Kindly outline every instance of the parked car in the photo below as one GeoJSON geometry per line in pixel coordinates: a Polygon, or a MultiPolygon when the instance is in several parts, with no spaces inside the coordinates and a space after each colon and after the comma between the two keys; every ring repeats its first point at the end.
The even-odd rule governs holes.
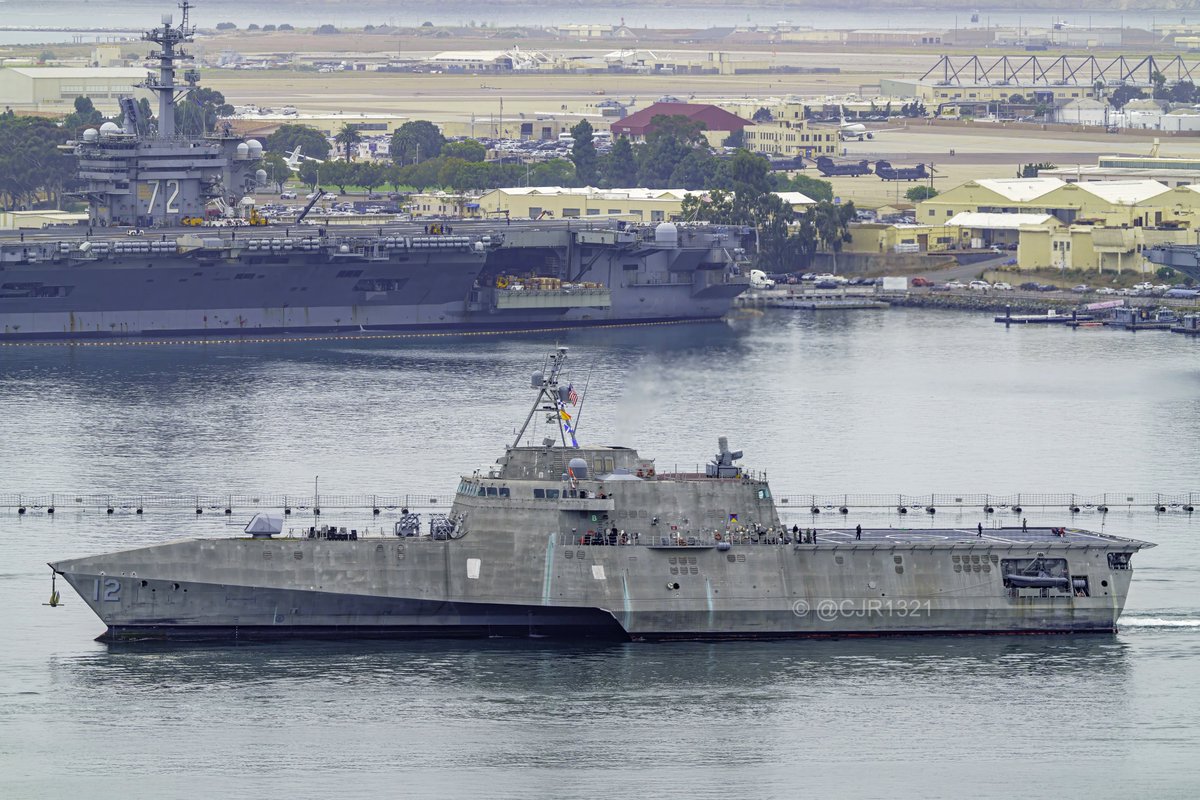
{"type": "Polygon", "coordinates": [[[992,289],[999,291],[1012,291],[1013,287],[1009,283],[1005,282],[997,282],[992,284],[992,289]]]}
{"type": "Polygon", "coordinates": [[[1038,291],[1041,285],[1036,282],[1028,281],[1027,282],[1021,283],[1019,287],[1021,290],[1028,291],[1038,291]]]}
{"type": "Polygon", "coordinates": [[[1073,293],[1082,294],[1087,293],[1093,291],[1088,285],[1084,284],[1073,286],[1071,290],[1073,293]]]}
{"type": "Polygon", "coordinates": [[[1054,285],[1048,284],[1038,284],[1038,291],[1045,292],[1057,291],[1061,288],[1054,285]]]}
{"type": "Polygon", "coordinates": [[[293,200],[297,199],[297,193],[290,191],[285,191],[280,194],[280,199],[287,200],[293,200]]]}
{"type": "Polygon", "coordinates": [[[947,281],[944,285],[946,289],[956,290],[957,289],[966,289],[967,285],[961,282],[957,281],[947,281]]]}
{"type": "Polygon", "coordinates": [[[933,282],[926,278],[917,275],[910,280],[910,285],[913,287],[929,287],[933,286],[933,282]]]}
{"type": "Polygon", "coordinates": [[[1111,287],[1100,287],[1095,290],[1096,294],[1103,295],[1115,295],[1119,293],[1118,290],[1111,287]]]}
{"type": "Polygon", "coordinates": [[[974,291],[989,291],[992,287],[988,282],[981,280],[974,280],[969,283],[967,288],[974,291]]]}

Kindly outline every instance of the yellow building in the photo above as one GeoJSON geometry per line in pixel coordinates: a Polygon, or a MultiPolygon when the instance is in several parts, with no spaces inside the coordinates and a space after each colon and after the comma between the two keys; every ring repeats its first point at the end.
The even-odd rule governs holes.
{"type": "Polygon", "coordinates": [[[1115,228],[1080,225],[1063,226],[1056,223],[1051,225],[1022,228],[1017,256],[1018,266],[1024,269],[1056,269],[1095,270],[1100,273],[1132,270],[1143,273],[1154,273],[1160,266],[1146,260],[1141,254],[1146,248],[1165,243],[1196,244],[1196,233],[1190,229],[1115,228]]]}
{"type": "Polygon", "coordinates": [[[844,245],[844,252],[866,254],[944,252],[955,249],[959,240],[959,232],[957,228],[941,224],[895,224],[870,222],[851,224],[849,229],[851,241],[844,245]]]}
{"type": "Polygon", "coordinates": [[[803,157],[812,159],[822,155],[836,155],[838,148],[838,132],[831,128],[812,128],[806,120],[801,119],[793,120],[785,119],[779,121],[758,123],[743,130],[743,140],[745,148],[756,153],[782,156],[790,158],[803,157]]]}
{"type": "Polygon", "coordinates": [[[1039,102],[1050,103],[1082,98],[1102,97],[1093,86],[1084,84],[1062,85],[1010,83],[1006,85],[978,83],[946,84],[934,81],[882,78],[880,82],[880,93],[886,96],[921,99],[928,107],[958,101],[965,103],[979,103],[1009,101],[1016,95],[1028,102],[1039,102]]]}
{"type": "Polygon", "coordinates": [[[408,197],[405,209],[414,219],[451,217],[456,218],[472,218],[480,216],[480,205],[475,195],[438,191],[432,192],[414,193],[408,197]]]}
{"type": "MultiPolygon", "coordinates": [[[[682,203],[689,194],[704,194],[681,189],[600,189],[592,187],[567,188],[563,187],[517,187],[490,190],[478,198],[478,212],[484,216],[509,216],[516,219],[614,217],[637,222],[654,222],[680,220],[682,213],[682,203]]],[[[779,196],[796,211],[816,202],[799,192],[786,192],[779,196]]]]}
{"type": "Polygon", "coordinates": [[[74,111],[74,102],[77,97],[86,96],[92,100],[95,108],[106,114],[117,114],[119,98],[123,96],[152,99],[150,91],[135,87],[148,76],[146,70],[138,68],[110,67],[86,67],[74,68],[52,67],[18,67],[0,69],[0,105],[18,112],[29,111],[52,112],[68,114],[74,111]]]}
{"type": "Polygon", "coordinates": [[[412,118],[400,115],[371,113],[289,114],[271,113],[267,114],[249,113],[230,119],[234,131],[245,136],[267,136],[283,125],[302,125],[313,128],[331,139],[347,124],[366,136],[379,135],[389,135],[412,118]]]}
{"type": "Polygon", "coordinates": [[[1038,178],[1022,179],[984,179],[968,182],[918,204],[916,217],[921,223],[947,220],[962,212],[1005,213],[1050,213],[1065,225],[1080,222],[1109,227],[1191,227],[1200,208],[1200,194],[1194,185],[1174,187],[1152,180],[1065,182],[1057,178],[1038,178]]]}

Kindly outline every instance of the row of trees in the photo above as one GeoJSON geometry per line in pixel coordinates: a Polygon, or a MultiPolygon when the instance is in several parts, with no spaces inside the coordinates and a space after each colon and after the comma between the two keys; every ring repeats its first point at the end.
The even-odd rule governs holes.
{"type": "Polygon", "coordinates": [[[68,139],[68,131],[51,120],[37,117],[16,116],[10,110],[0,115],[0,204],[9,209],[29,209],[44,198],[58,206],[63,191],[75,181],[75,158],[58,150],[57,146],[68,139]]]}
{"type": "Polygon", "coordinates": [[[849,223],[856,218],[853,203],[837,204],[823,200],[798,213],[773,192],[773,182],[766,160],[742,150],[729,161],[729,169],[723,174],[727,185],[702,195],[690,195],[683,201],[683,215],[685,219],[726,224],[749,225],[756,229],[758,238],[757,264],[763,269],[776,272],[791,271],[799,264],[808,264],[818,249],[824,249],[836,255],[850,239],[849,223]]]}

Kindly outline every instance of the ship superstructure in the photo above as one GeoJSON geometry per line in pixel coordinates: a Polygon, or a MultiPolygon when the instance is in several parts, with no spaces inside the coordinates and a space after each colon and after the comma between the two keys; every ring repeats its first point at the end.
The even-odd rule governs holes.
{"type": "Polygon", "coordinates": [[[177,117],[178,101],[196,88],[200,72],[186,68],[179,82],[179,67],[193,59],[182,46],[193,41],[195,30],[189,21],[190,4],[184,0],[180,25],[173,26],[171,15],[164,15],[161,26],[144,33],[142,38],[158,47],[149,54],[157,69],[140,85],[157,96],[157,116],[154,121],[144,119],[134,98],[121,98],[124,126],[111,122],[85,130],[75,149],[91,222],[95,226],[172,227],[189,220],[203,220],[211,203],[219,201],[231,208],[265,182],[266,174],[261,165],[263,150],[261,143],[233,135],[226,126],[209,133],[180,131],[177,117]]]}
{"type": "Polygon", "coordinates": [[[242,538],[186,540],[52,564],[105,623],[107,640],[142,639],[548,635],[646,640],[962,633],[1114,632],[1130,587],[1132,555],[1150,543],[1064,527],[968,529],[801,529],[781,521],[766,476],[744,469],[724,438],[703,473],[667,472],[635,448],[579,444],[580,393],[565,371],[566,349],[560,347],[530,379],[535,398],[521,431],[493,467],[462,475],[450,512],[427,521],[408,513],[391,530],[361,531],[326,525],[284,531],[284,516],[257,515],[242,538]],[[534,433],[543,422],[548,436],[534,433]]]}
{"type": "Polygon", "coordinates": [[[108,121],[73,145],[90,213],[87,228],[0,234],[0,341],[110,337],[259,335],[290,332],[388,330],[436,327],[454,330],[500,330],[599,324],[720,319],[748,286],[745,247],[754,232],[735,226],[648,224],[616,219],[539,221],[466,221],[423,226],[391,220],[365,225],[298,219],[271,224],[254,210],[253,190],[264,183],[261,143],[236,136],[219,121],[215,131],[181,131],[180,99],[196,88],[199,76],[184,48],[194,35],[187,1],[178,26],[169,17],[143,37],[158,48],[150,55],[157,67],[142,85],[157,96],[157,119],[145,119],[133,98],[122,98],[123,125],[108,121]]]}

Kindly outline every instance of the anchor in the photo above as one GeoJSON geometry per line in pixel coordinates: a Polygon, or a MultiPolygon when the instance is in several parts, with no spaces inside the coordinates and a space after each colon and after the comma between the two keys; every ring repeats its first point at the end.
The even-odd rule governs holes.
{"type": "Polygon", "coordinates": [[[57,574],[52,571],[52,587],[49,602],[44,604],[43,605],[55,608],[65,605],[61,600],[59,591],[56,588],[56,580],[57,574]]]}

